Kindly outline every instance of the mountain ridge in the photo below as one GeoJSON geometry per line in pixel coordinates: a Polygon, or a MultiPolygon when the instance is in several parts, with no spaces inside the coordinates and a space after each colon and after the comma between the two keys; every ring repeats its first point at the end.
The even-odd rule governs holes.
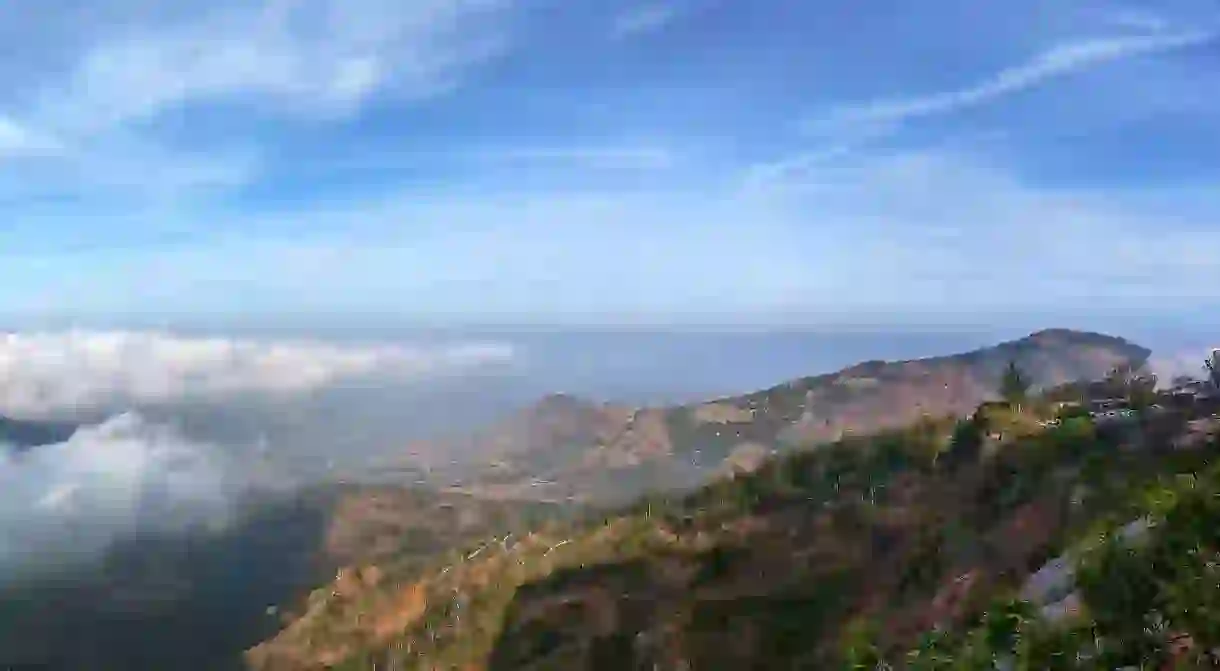
{"type": "Polygon", "coordinates": [[[619,403],[603,403],[566,394],[551,394],[518,413],[464,437],[427,446],[424,452],[478,455],[464,462],[434,467],[431,481],[490,497],[615,502],[625,502],[651,489],[687,489],[731,471],[748,470],[765,456],[790,449],[793,445],[832,441],[848,435],[904,426],[925,416],[962,416],[984,401],[993,400],[1004,369],[1013,361],[1026,373],[1035,388],[1101,377],[1119,365],[1143,365],[1152,351],[1120,337],[1063,328],[1047,328],[1024,337],[956,354],[892,361],[864,361],[834,372],[794,378],[761,390],[674,406],[634,407],[619,403]]]}

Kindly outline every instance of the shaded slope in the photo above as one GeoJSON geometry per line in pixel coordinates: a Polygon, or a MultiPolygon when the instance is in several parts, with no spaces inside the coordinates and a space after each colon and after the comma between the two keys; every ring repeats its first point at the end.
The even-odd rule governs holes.
{"type": "Polygon", "coordinates": [[[390,487],[352,486],[323,487],[281,498],[250,500],[230,526],[221,530],[185,530],[179,534],[123,539],[98,563],[0,589],[0,668],[87,671],[227,670],[244,668],[243,652],[295,620],[310,588],[333,578],[340,567],[378,561],[410,567],[453,546],[506,527],[538,524],[540,520],[566,514],[542,505],[512,505],[476,501],[466,496],[390,487]]]}
{"type": "Polygon", "coordinates": [[[313,560],[325,526],[324,509],[310,501],[262,503],[223,533],[184,531],[181,535],[125,539],[113,547],[101,563],[18,585],[6,585],[0,593],[0,667],[58,670],[240,669],[240,650],[277,631],[277,622],[264,611],[269,605],[288,602],[301,587],[323,578],[313,560]]]}

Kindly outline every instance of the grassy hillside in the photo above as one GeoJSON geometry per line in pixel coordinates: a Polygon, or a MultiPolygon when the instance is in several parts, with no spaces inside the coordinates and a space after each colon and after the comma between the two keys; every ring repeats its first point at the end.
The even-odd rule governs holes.
{"type": "Polygon", "coordinates": [[[304,617],[248,656],[254,669],[348,668],[577,669],[734,669],[841,668],[875,654],[902,661],[930,630],[967,633],[994,604],[1013,597],[1038,568],[1096,533],[1100,525],[1114,526],[1142,515],[1146,492],[1175,475],[1204,471],[1217,450],[1214,438],[1181,450],[1175,441],[1202,410],[1148,411],[1127,426],[1097,425],[1087,417],[1066,419],[1056,426],[1040,426],[1052,406],[1029,401],[1020,410],[991,407],[967,421],[930,419],[870,437],[852,437],[769,461],[754,473],[720,481],[679,499],[651,498],[623,511],[571,522],[545,524],[528,534],[482,539],[419,567],[376,566],[373,580],[341,580],[316,592],[304,617]]]}

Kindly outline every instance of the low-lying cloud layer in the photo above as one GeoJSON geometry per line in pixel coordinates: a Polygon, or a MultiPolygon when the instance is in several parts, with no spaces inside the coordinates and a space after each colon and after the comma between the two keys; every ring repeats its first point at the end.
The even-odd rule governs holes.
{"type": "Polygon", "coordinates": [[[72,331],[0,335],[0,415],[23,419],[66,418],[87,423],[65,442],[19,450],[0,444],[0,583],[29,575],[28,570],[73,566],[98,558],[113,543],[135,535],[174,533],[200,525],[223,525],[248,496],[306,484],[301,478],[334,479],[331,469],[359,469],[372,453],[394,456],[433,407],[418,405],[450,386],[464,392],[490,385],[488,376],[514,360],[513,348],[495,343],[453,342],[414,344],[338,344],[319,341],[184,337],[165,333],[72,331]]]}
{"type": "Polygon", "coordinates": [[[114,541],[131,534],[179,531],[196,524],[217,525],[226,522],[235,493],[250,483],[236,479],[223,462],[224,453],[210,446],[188,441],[169,427],[151,424],[135,413],[119,415],[99,425],[81,428],[67,442],[36,448],[18,455],[0,447],[0,584],[15,571],[34,566],[45,569],[90,560],[114,541]]]}
{"type": "Polygon", "coordinates": [[[154,405],[229,398],[244,394],[283,396],[315,392],[350,380],[373,377],[398,383],[421,382],[511,362],[514,353],[509,346],[493,343],[467,343],[432,345],[339,345],[307,341],[271,341],[182,337],[161,333],[72,331],[61,333],[8,334],[0,338],[0,413],[18,417],[37,417],[135,405],[154,405]]]}

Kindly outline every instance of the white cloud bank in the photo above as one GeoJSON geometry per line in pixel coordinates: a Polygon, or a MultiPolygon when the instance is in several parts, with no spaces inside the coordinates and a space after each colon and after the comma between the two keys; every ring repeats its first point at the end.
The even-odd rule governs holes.
{"type": "MultiPolygon", "coordinates": [[[[428,384],[513,362],[513,348],[495,343],[467,342],[408,345],[340,345],[327,342],[190,337],[154,332],[70,332],[0,334],[0,415],[31,417],[100,413],[136,408],[95,425],[80,428],[68,441],[18,452],[0,444],[0,581],[31,576],[31,571],[80,565],[98,557],[115,542],[135,535],[175,533],[195,525],[222,526],[232,518],[235,503],[247,495],[299,485],[289,471],[311,449],[321,449],[332,458],[357,459],[351,447],[336,439],[334,423],[345,409],[342,400],[313,406],[309,401],[348,384],[428,389],[428,384]],[[296,421],[313,423],[317,446],[301,435],[272,445],[240,435],[242,427],[273,428],[296,421]],[[191,414],[210,404],[222,410],[201,415],[214,431],[199,439],[199,417],[191,414]],[[303,408],[305,416],[295,419],[294,410],[303,408]],[[273,407],[261,400],[284,401],[273,407]]],[[[409,406],[397,410],[409,418],[409,406]]]]}
{"type": "Polygon", "coordinates": [[[222,453],[210,446],[188,441],[167,427],[151,425],[135,414],[124,414],[96,426],[82,428],[64,443],[39,447],[19,455],[11,455],[0,445],[0,583],[24,567],[46,569],[88,560],[105,550],[112,542],[132,533],[179,531],[190,524],[224,524],[239,483],[220,461],[222,453]]]}
{"type": "Polygon", "coordinates": [[[292,395],[317,391],[349,380],[374,377],[398,383],[424,381],[512,362],[514,352],[509,345],[476,342],[433,345],[340,345],[307,341],[268,341],[221,338],[193,338],[153,332],[106,332],[72,331],[60,333],[11,333],[0,337],[0,413],[20,417],[37,417],[129,405],[176,403],[196,399],[230,398],[242,394],[292,395]]]}

